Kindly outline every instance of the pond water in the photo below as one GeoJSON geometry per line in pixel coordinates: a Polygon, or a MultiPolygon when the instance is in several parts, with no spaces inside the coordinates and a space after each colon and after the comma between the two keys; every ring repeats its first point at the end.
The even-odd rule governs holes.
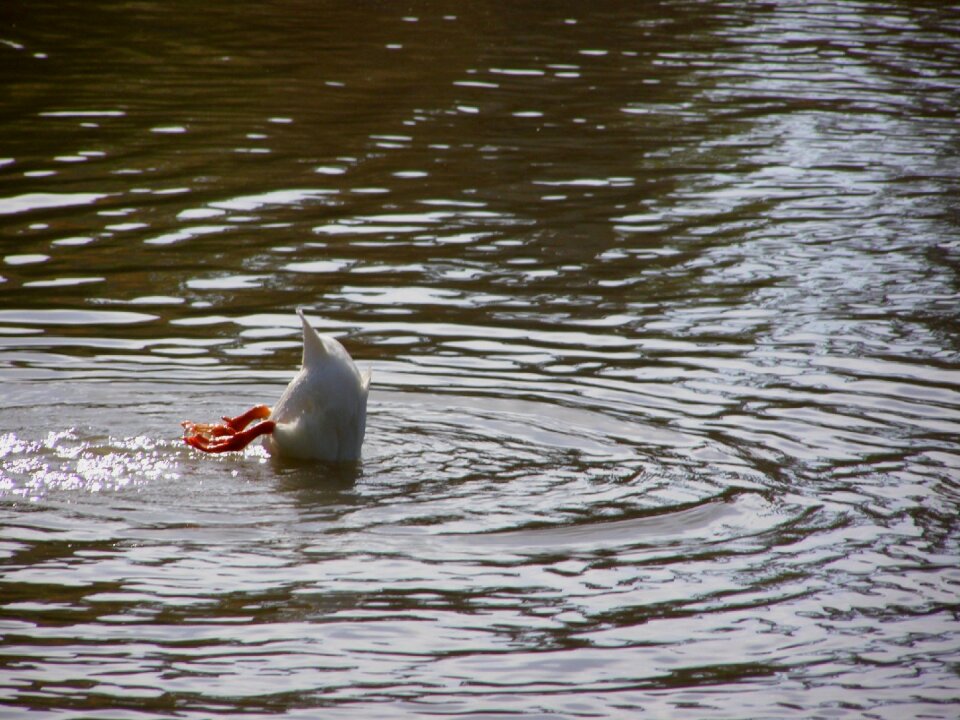
{"type": "Polygon", "coordinates": [[[0,30],[3,95],[0,185],[0,709],[6,718],[424,717],[956,718],[960,693],[960,11],[939,2],[770,2],[524,3],[103,2],[12,2],[0,30]],[[301,360],[297,306],[374,374],[363,460],[357,467],[277,463],[257,444],[239,455],[205,456],[181,443],[180,420],[208,420],[277,399],[301,360]]]}

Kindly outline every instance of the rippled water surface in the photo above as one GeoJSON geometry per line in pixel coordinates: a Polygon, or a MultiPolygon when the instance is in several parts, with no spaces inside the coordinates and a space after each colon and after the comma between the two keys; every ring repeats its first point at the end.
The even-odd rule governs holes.
{"type": "Polygon", "coordinates": [[[13,2],[0,25],[0,399],[0,715],[55,718],[424,717],[957,718],[960,696],[960,12],[941,2],[346,3],[13,2]],[[179,424],[276,401],[301,359],[297,306],[374,372],[363,462],[354,468],[276,462],[259,445],[233,456],[204,456],[181,443],[179,424]]]}

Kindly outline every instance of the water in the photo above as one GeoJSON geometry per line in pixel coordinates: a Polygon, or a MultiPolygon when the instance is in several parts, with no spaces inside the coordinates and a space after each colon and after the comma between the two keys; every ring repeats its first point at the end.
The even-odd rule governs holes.
{"type": "Polygon", "coordinates": [[[958,342],[960,13],[937,2],[752,3],[322,4],[13,3],[0,35],[3,100],[0,159],[0,704],[5,718],[419,717],[956,718],[960,701],[960,346],[958,342]],[[298,306],[374,371],[363,463],[355,469],[275,462],[258,446],[234,456],[202,456],[179,441],[181,419],[207,420],[277,398],[299,363],[298,306]]]}

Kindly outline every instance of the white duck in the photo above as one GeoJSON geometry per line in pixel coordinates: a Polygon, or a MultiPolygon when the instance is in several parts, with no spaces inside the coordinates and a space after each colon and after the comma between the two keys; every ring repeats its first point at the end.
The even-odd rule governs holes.
{"type": "Polygon", "coordinates": [[[257,437],[264,436],[264,445],[271,455],[295,459],[321,460],[331,462],[351,462],[359,459],[365,432],[367,402],[371,372],[360,373],[347,351],[336,339],[318,334],[309,324],[301,309],[297,309],[303,328],[303,351],[302,366],[272,410],[265,405],[259,405],[236,417],[223,416],[223,424],[200,424],[187,421],[183,423],[185,443],[205,452],[214,453],[241,450],[257,437]],[[247,428],[255,420],[261,421],[247,428]]]}

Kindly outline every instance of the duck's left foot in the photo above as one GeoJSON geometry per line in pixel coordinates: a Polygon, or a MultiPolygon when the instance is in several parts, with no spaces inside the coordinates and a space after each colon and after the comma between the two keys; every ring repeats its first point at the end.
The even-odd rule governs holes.
{"type": "Polygon", "coordinates": [[[218,453],[242,450],[257,437],[274,432],[275,425],[274,421],[263,421],[247,429],[237,432],[230,431],[225,425],[212,426],[212,432],[196,431],[199,426],[191,423],[183,423],[187,433],[184,437],[184,441],[189,445],[206,453],[218,453]]]}
{"type": "Polygon", "coordinates": [[[220,424],[206,423],[195,423],[187,420],[181,424],[184,429],[184,441],[189,445],[204,452],[217,453],[242,450],[254,439],[262,435],[272,433],[276,423],[264,419],[270,416],[270,408],[264,405],[258,405],[240,415],[233,417],[224,416],[220,424]],[[247,429],[251,421],[258,419],[265,420],[247,429]]]}

